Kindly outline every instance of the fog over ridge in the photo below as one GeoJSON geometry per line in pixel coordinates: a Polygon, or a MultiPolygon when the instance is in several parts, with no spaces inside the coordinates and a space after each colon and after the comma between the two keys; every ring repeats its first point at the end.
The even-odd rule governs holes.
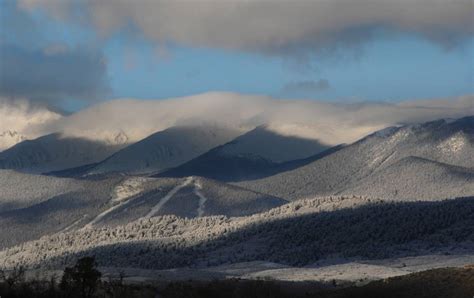
{"type": "Polygon", "coordinates": [[[72,136],[95,140],[109,141],[121,133],[127,136],[130,143],[144,138],[153,133],[173,126],[194,125],[217,125],[237,128],[244,132],[260,125],[266,124],[270,130],[285,135],[289,135],[318,140],[326,144],[333,145],[352,142],[379,129],[399,124],[425,122],[442,118],[457,118],[474,114],[474,95],[469,95],[453,98],[408,101],[399,103],[379,103],[375,102],[353,103],[337,103],[324,101],[275,99],[267,96],[251,95],[243,95],[235,93],[213,92],[184,97],[161,100],[117,99],[94,105],[70,115],[61,115],[40,107],[28,107],[27,102],[21,105],[14,102],[4,101],[0,108],[0,126],[5,131],[9,130],[19,132],[29,139],[53,132],[59,132],[66,136],[72,136]]]}

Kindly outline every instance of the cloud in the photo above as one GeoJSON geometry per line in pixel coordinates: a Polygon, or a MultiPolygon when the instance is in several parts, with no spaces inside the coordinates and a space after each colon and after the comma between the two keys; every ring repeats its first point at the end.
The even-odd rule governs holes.
{"type": "Polygon", "coordinates": [[[20,99],[13,101],[0,97],[0,150],[6,149],[20,141],[33,138],[40,136],[43,132],[41,128],[42,126],[59,120],[62,116],[59,114],[43,108],[37,107],[32,107],[27,100],[20,99]]]}
{"type": "Polygon", "coordinates": [[[310,80],[304,81],[293,82],[287,83],[282,89],[280,93],[293,95],[296,94],[310,95],[319,92],[324,91],[330,88],[329,80],[325,79],[321,79],[317,81],[310,80]]]}
{"type": "Polygon", "coordinates": [[[43,127],[47,131],[62,131],[67,135],[84,137],[98,140],[111,139],[119,132],[127,133],[131,141],[137,141],[155,132],[177,125],[190,125],[203,122],[226,125],[246,131],[262,124],[267,124],[278,133],[316,139],[328,144],[350,143],[379,129],[394,125],[425,122],[442,118],[457,118],[474,114],[474,95],[462,96],[464,97],[405,102],[400,104],[382,103],[336,103],[320,101],[290,100],[281,100],[263,96],[244,95],[232,93],[207,93],[187,97],[153,101],[147,100],[126,99],[114,100],[87,108],[43,127]]]}
{"type": "Polygon", "coordinates": [[[60,115],[41,107],[35,107],[22,100],[10,101],[0,98],[0,150],[15,142],[1,137],[2,133],[10,130],[19,132],[23,136],[30,139],[58,131],[65,136],[79,137],[99,141],[112,141],[117,134],[125,133],[131,142],[139,141],[153,133],[177,125],[193,125],[205,123],[230,126],[245,132],[259,125],[266,124],[272,130],[280,134],[318,140],[329,145],[353,142],[377,130],[394,125],[419,123],[444,118],[456,118],[474,115],[474,94],[452,98],[415,100],[399,103],[339,103],[309,100],[275,99],[271,97],[212,92],[186,97],[161,100],[118,99],[94,105],[70,115],[60,115]]]}
{"type": "Polygon", "coordinates": [[[0,76],[0,96],[12,98],[27,98],[35,102],[56,103],[66,98],[92,100],[108,91],[108,82],[106,78],[106,68],[103,56],[99,52],[78,47],[71,49],[66,47],[46,48],[42,50],[29,50],[15,46],[7,45],[0,45],[0,58],[2,62],[0,76]]]}
{"type": "Polygon", "coordinates": [[[217,1],[213,0],[191,1],[170,1],[166,0],[146,1],[118,0],[114,1],[20,0],[20,5],[23,9],[30,10],[41,8],[57,19],[92,24],[102,36],[107,36],[131,26],[148,38],[160,44],[178,44],[190,46],[219,48],[282,55],[304,54],[309,52],[332,53],[342,48],[357,47],[373,38],[386,37],[398,32],[417,35],[448,48],[459,44],[474,33],[472,13],[474,5],[472,0],[351,0],[283,1],[257,0],[239,1],[217,1]]]}
{"type": "Polygon", "coordinates": [[[5,1],[0,3],[0,25],[2,29],[0,33],[0,96],[12,100],[30,99],[33,104],[56,106],[64,100],[83,100],[90,101],[105,95],[109,90],[105,59],[101,51],[95,48],[80,45],[72,47],[60,42],[55,42],[51,36],[46,37],[43,26],[38,20],[16,6],[14,1],[5,1]]]}

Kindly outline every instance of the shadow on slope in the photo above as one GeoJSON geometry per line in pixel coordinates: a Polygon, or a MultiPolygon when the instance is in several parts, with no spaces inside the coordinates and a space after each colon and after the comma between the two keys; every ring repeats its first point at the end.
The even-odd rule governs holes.
{"type": "MultiPolygon", "coordinates": [[[[154,177],[176,177],[199,176],[226,182],[238,182],[268,177],[280,173],[292,170],[315,161],[333,153],[343,148],[343,144],[325,150],[310,157],[283,162],[274,162],[258,155],[246,154],[231,155],[222,153],[221,150],[233,142],[217,147],[198,157],[188,162],[159,174],[154,177]]],[[[294,137],[279,136],[279,137],[289,139],[294,139],[294,141],[302,141],[309,142],[320,145],[321,148],[328,148],[314,140],[306,140],[294,137]]],[[[289,143],[293,142],[288,139],[289,143]]]]}
{"type": "MultiPolygon", "coordinates": [[[[414,156],[456,166],[470,168],[474,168],[474,138],[472,125],[474,117],[468,117],[449,122],[442,120],[413,125],[387,128],[374,133],[332,154],[296,169],[268,177],[239,183],[243,187],[291,200],[316,196],[333,195],[357,185],[366,178],[373,179],[380,171],[404,158],[414,156]]],[[[444,197],[458,197],[465,195],[455,191],[444,197]]],[[[410,179],[416,179],[418,173],[412,171],[415,176],[410,179]]],[[[422,173],[425,177],[427,173],[422,173]]]]}
{"type": "Polygon", "coordinates": [[[57,171],[53,171],[45,173],[43,174],[45,175],[58,177],[67,178],[81,178],[96,167],[99,163],[91,163],[93,164],[88,164],[77,167],[70,168],[57,171]]]}
{"type": "Polygon", "coordinates": [[[118,181],[118,179],[112,179],[105,181],[91,182],[77,190],[53,196],[46,200],[24,208],[0,212],[0,248],[12,246],[63,230],[72,225],[79,224],[83,221],[87,221],[96,216],[104,207],[109,202],[111,189],[118,181]]]}
{"type": "Polygon", "coordinates": [[[267,280],[262,281],[232,279],[228,280],[217,280],[209,282],[191,281],[174,282],[166,286],[161,293],[164,297],[193,297],[197,298],[204,297],[208,298],[215,297],[255,298],[260,297],[286,297],[290,298],[307,297],[330,298],[398,298],[402,297],[411,298],[427,297],[432,298],[444,298],[449,297],[454,298],[471,297],[474,292],[474,268],[443,268],[419,272],[372,282],[366,285],[343,288],[335,288],[336,281],[331,285],[312,282],[287,282],[267,280]]]}
{"type": "MultiPolygon", "coordinates": [[[[321,259],[362,257],[372,259],[376,259],[424,254],[448,253],[452,250],[474,251],[474,197],[434,202],[420,202],[374,203],[356,208],[341,209],[335,211],[295,215],[273,220],[270,212],[254,217],[242,228],[236,229],[226,222],[215,222],[216,218],[207,218],[205,223],[209,225],[209,234],[193,245],[187,244],[186,238],[174,236],[166,238],[156,237],[147,238],[142,235],[160,234],[153,227],[152,222],[141,222],[127,228],[119,227],[115,230],[99,231],[89,231],[85,234],[70,235],[69,239],[74,239],[73,243],[62,243],[59,236],[56,240],[46,239],[47,246],[64,248],[61,255],[47,259],[42,258],[42,265],[61,266],[72,263],[79,257],[94,255],[101,266],[161,269],[188,266],[205,266],[254,261],[266,261],[299,266],[311,264],[321,259]],[[81,250],[74,242],[83,243],[102,238],[101,233],[115,236],[118,232],[122,238],[112,243],[81,250]],[[66,245],[70,245],[72,250],[68,251],[66,245]],[[215,227],[224,228],[219,231],[215,227]]],[[[164,225],[159,220],[166,220],[165,229],[167,225],[176,226],[183,219],[156,218],[157,224],[164,225]]],[[[299,209],[296,203],[295,210],[299,209]]]]}
{"type": "MultiPolygon", "coordinates": [[[[0,213],[0,224],[3,228],[0,228],[0,248],[8,247],[14,245],[52,233],[60,231],[70,225],[75,221],[82,218],[84,213],[93,212],[101,206],[97,203],[92,205],[90,201],[85,201],[84,194],[78,193],[68,193],[57,196],[45,201],[27,208],[0,213]]],[[[104,203],[101,199],[97,201],[104,203]]]]}

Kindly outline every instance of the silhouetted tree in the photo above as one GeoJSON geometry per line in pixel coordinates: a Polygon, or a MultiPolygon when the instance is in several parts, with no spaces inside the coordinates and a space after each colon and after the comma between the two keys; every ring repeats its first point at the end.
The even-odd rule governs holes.
{"type": "Polygon", "coordinates": [[[78,260],[74,267],[66,267],[60,285],[61,289],[67,292],[72,293],[76,290],[80,291],[81,297],[86,298],[92,297],[92,296],[96,290],[102,276],[101,272],[96,269],[97,265],[94,257],[85,257],[78,260]]]}

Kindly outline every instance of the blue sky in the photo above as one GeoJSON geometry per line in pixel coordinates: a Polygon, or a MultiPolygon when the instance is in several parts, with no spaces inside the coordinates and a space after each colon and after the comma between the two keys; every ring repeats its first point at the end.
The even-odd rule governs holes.
{"type": "MultiPolygon", "coordinates": [[[[317,33],[295,41],[281,37],[282,42],[275,49],[273,43],[256,42],[252,33],[229,27],[222,35],[217,31],[215,36],[205,30],[194,32],[192,26],[200,27],[194,20],[178,34],[165,32],[166,42],[161,42],[164,37],[142,24],[131,16],[120,29],[108,34],[102,34],[108,25],[74,21],[73,16],[91,12],[90,20],[94,20],[95,7],[90,7],[82,12],[55,14],[62,7],[36,6],[25,9],[21,2],[3,0],[1,17],[2,33],[1,45],[11,47],[31,51],[29,57],[51,60],[52,70],[35,74],[35,78],[68,76],[63,82],[67,87],[56,90],[32,90],[23,92],[15,77],[2,78],[4,84],[15,84],[15,93],[9,94],[11,88],[2,87],[2,96],[30,96],[72,112],[95,102],[122,97],[155,99],[184,96],[211,91],[225,91],[249,94],[259,94],[282,98],[305,98],[338,102],[359,101],[398,101],[425,98],[452,97],[474,93],[474,38],[471,30],[463,31],[464,24],[448,16],[438,24],[436,19],[426,17],[420,21],[423,26],[414,31],[397,29],[387,34],[377,34],[373,39],[370,31],[363,26],[355,29],[349,25],[343,31],[329,34],[319,30],[322,24],[316,23],[311,29],[317,33]],[[86,61],[80,77],[74,77],[73,62],[65,63],[70,69],[61,69],[60,63],[66,59],[86,61]],[[54,60],[56,53],[44,55],[46,49],[60,49],[64,44],[69,48],[69,56],[54,60]],[[104,79],[107,92],[103,92],[102,83],[87,82],[87,77],[104,79]],[[234,34],[243,41],[229,44],[226,34],[234,34]],[[437,34],[440,40],[448,40],[449,46],[429,39],[437,34]],[[84,81],[79,92],[74,83],[84,81]],[[460,41],[451,42],[450,36],[458,36],[460,41]],[[433,29],[424,25],[433,21],[433,29]],[[352,34],[348,40],[339,41],[352,34]],[[201,39],[193,37],[202,34],[201,39]]],[[[269,23],[268,36],[275,35],[280,42],[278,28],[272,31],[277,24],[269,23]]],[[[0,74],[10,74],[8,62],[0,65],[0,74]]],[[[263,11],[260,18],[276,22],[272,17],[272,12],[263,11]]],[[[38,65],[23,65],[25,76],[29,69],[37,69],[38,65]]],[[[394,21],[393,28],[404,28],[402,21],[394,21]]],[[[454,12],[462,17],[462,9],[452,8],[454,12]]],[[[365,16],[357,16],[357,24],[364,20],[365,16]]],[[[153,13],[150,18],[155,29],[153,13]]],[[[245,18],[245,12],[236,17],[245,18]]],[[[86,5],[93,2],[77,2],[86,5]]],[[[440,7],[445,11],[452,7],[440,7]]],[[[265,31],[260,35],[267,39],[265,31]]]]}
{"type": "Polygon", "coordinates": [[[269,95],[280,97],[299,97],[342,101],[349,100],[392,101],[417,98],[448,97],[471,93],[474,91],[472,58],[474,51],[474,41],[470,40],[463,47],[447,50],[413,37],[400,37],[395,40],[376,41],[366,46],[360,57],[336,57],[326,61],[317,57],[311,58],[312,68],[294,65],[283,58],[278,57],[211,49],[175,47],[168,49],[167,57],[158,57],[151,46],[144,43],[124,47],[122,41],[118,38],[106,46],[105,53],[109,62],[108,69],[114,97],[162,98],[187,95],[215,90],[269,95]],[[330,88],[323,90],[288,93],[282,92],[282,87],[291,82],[319,80],[324,79],[329,80],[330,88]]]}

